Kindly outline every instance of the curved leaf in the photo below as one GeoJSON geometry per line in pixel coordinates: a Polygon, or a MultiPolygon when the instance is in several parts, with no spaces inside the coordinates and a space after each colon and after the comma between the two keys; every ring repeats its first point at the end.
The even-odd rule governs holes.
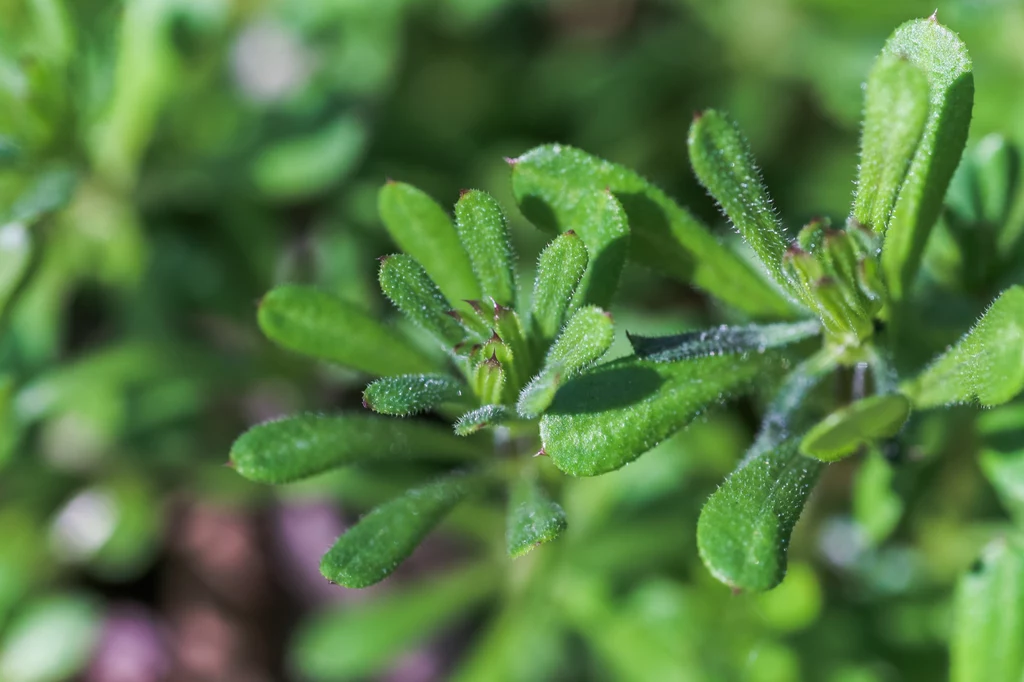
{"type": "Polygon", "coordinates": [[[530,327],[536,344],[542,348],[554,340],[568,316],[573,295],[585,272],[589,261],[588,253],[582,239],[572,230],[555,238],[540,254],[530,317],[530,327]]]}
{"type": "Polygon", "coordinates": [[[499,425],[506,422],[515,417],[514,412],[508,406],[497,404],[489,404],[463,414],[454,425],[454,430],[457,436],[467,436],[477,432],[487,427],[499,425]]]}
{"type": "Polygon", "coordinates": [[[331,549],[323,556],[320,566],[321,573],[329,580],[347,587],[365,587],[376,583],[387,577],[410,555],[423,539],[482,479],[463,475],[454,475],[412,490],[374,509],[338,539],[331,549]]]}
{"type": "Polygon", "coordinates": [[[827,462],[835,461],[853,453],[862,445],[897,435],[910,414],[910,401],[901,394],[871,396],[855,402],[832,413],[809,430],[801,441],[800,450],[802,454],[827,462]]]}
{"type": "Polygon", "coordinates": [[[453,313],[450,304],[420,264],[409,255],[399,254],[386,257],[382,259],[379,275],[381,289],[400,311],[415,323],[433,336],[446,350],[450,350],[466,338],[467,332],[453,313]]]}
{"type": "Polygon", "coordinates": [[[473,457],[477,452],[475,445],[455,438],[446,428],[416,421],[403,421],[367,415],[350,415],[328,416],[307,414],[288,417],[254,426],[239,437],[231,448],[230,463],[242,476],[257,482],[278,484],[291,482],[312,476],[333,468],[360,463],[401,460],[461,460],[473,457]]]}
{"type": "Polygon", "coordinates": [[[526,554],[540,544],[554,540],[567,528],[567,523],[565,513],[561,506],[549,498],[545,492],[535,480],[527,477],[520,477],[510,489],[506,536],[508,555],[514,559],[526,554]]]}
{"type": "Polygon", "coordinates": [[[467,252],[483,296],[489,297],[497,304],[508,307],[514,306],[516,292],[512,250],[505,213],[496,200],[487,193],[477,190],[471,190],[463,193],[455,207],[456,227],[460,239],[467,252]]]}
{"type": "Polygon", "coordinates": [[[442,207],[422,191],[408,184],[397,182],[389,182],[380,189],[378,197],[378,211],[389,233],[401,250],[419,262],[451,303],[463,300],[480,298],[480,288],[466,252],[451,220],[442,207]]]}
{"type": "Polygon", "coordinates": [[[456,401],[463,397],[466,387],[463,382],[446,374],[420,374],[381,378],[371,383],[365,390],[363,396],[363,405],[381,414],[407,416],[416,414],[436,408],[445,403],[456,401]]]}
{"type": "Polygon", "coordinates": [[[778,348],[810,338],[822,332],[819,320],[809,320],[805,322],[739,326],[732,327],[724,325],[717,328],[687,332],[681,334],[661,337],[648,337],[626,334],[638,357],[659,362],[671,362],[693,358],[718,355],[729,355],[750,352],[764,352],[769,349],[778,348]]]}
{"type": "Polygon", "coordinates": [[[277,344],[287,349],[317,358],[328,360],[372,374],[391,375],[428,371],[436,365],[409,342],[353,305],[337,297],[310,287],[295,285],[283,285],[272,290],[261,300],[258,312],[258,323],[264,334],[277,344]]]}

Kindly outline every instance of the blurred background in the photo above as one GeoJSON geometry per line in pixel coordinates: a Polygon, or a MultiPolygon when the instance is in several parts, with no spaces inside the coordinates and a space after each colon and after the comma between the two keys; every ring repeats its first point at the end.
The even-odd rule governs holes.
{"type": "MultiPolygon", "coordinates": [[[[529,271],[545,238],[514,211],[505,161],[542,142],[560,141],[639,170],[724,233],[717,211],[692,178],[686,157],[686,132],[695,109],[729,109],[749,137],[780,211],[791,226],[817,215],[845,218],[855,177],[863,79],[886,37],[903,21],[933,14],[963,37],[974,59],[977,94],[971,140],[994,131],[1024,141],[1024,5],[1018,0],[10,0],[0,0],[0,393],[0,679],[4,682],[267,682],[279,680],[697,680],[877,682],[945,679],[950,585],[1007,517],[974,461],[987,444],[957,411],[915,423],[913,461],[892,469],[877,454],[830,468],[794,538],[791,573],[781,588],[765,595],[734,595],[707,575],[696,556],[694,534],[698,509],[750,441],[754,421],[742,408],[717,411],[627,469],[598,479],[566,481],[562,498],[572,525],[567,537],[511,564],[490,546],[503,534],[499,509],[454,519],[390,580],[363,592],[329,586],[318,574],[319,556],[360,512],[397,491],[400,483],[347,471],[277,490],[249,484],[223,466],[232,439],[252,423],[297,410],[357,409],[367,377],[290,356],[261,339],[254,320],[257,299],[278,281],[315,282],[387,318],[392,312],[376,287],[376,257],[394,250],[376,216],[376,190],[388,177],[414,183],[448,206],[466,186],[489,190],[509,208],[523,271],[529,271]]],[[[614,311],[621,329],[670,333],[707,320],[699,295],[643,270],[628,270],[614,311]]]]}

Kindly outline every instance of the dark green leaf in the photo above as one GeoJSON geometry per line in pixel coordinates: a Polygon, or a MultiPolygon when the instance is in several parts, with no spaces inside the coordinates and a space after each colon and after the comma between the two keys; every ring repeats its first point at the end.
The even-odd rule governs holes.
{"type": "Polygon", "coordinates": [[[508,554],[513,558],[522,556],[541,544],[555,539],[568,527],[564,510],[555,502],[548,497],[546,493],[534,479],[525,476],[519,478],[510,489],[506,536],[508,554]]]}
{"type": "Polygon", "coordinates": [[[681,334],[661,337],[646,337],[635,335],[628,335],[634,350],[639,357],[660,362],[669,362],[707,356],[728,355],[750,352],[762,353],[769,349],[778,348],[810,338],[820,333],[821,325],[817,319],[803,322],[740,326],[734,327],[723,325],[717,328],[687,332],[681,334]]]}
{"type": "Polygon", "coordinates": [[[389,415],[408,416],[434,409],[445,403],[458,401],[468,390],[463,382],[446,374],[420,374],[381,378],[371,383],[365,390],[363,396],[363,405],[376,412],[389,415]]]}
{"type": "Polygon", "coordinates": [[[529,383],[520,394],[517,405],[518,414],[528,418],[535,418],[547,409],[560,385],[602,357],[612,345],[614,334],[614,326],[610,315],[598,307],[590,306],[578,310],[569,321],[547,354],[543,368],[529,383]]]}
{"type": "Polygon", "coordinates": [[[590,256],[590,272],[585,278],[583,301],[608,306],[614,288],[605,282],[617,280],[629,237],[631,258],[660,270],[684,282],[691,282],[728,304],[755,315],[789,315],[793,309],[783,296],[769,286],[744,259],[719,242],[695,217],[643,178],[632,171],[563,145],[546,145],[535,149],[514,160],[512,180],[514,193],[524,215],[539,227],[555,233],[573,229],[583,238],[590,256]],[[629,235],[623,223],[621,231],[614,224],[595,219],[594,211],[601,209],[595,197],[607,188],[614,194],[628,215],[629,235]]]}
{"type": "Polygon", "coordinates": [[[675,363],[660,363],[634,358],[627,358],[600,366],[568,382],[561,388],[541,421],[541,434],[544,448],[558,468],[572,475],[591,476],[618,469],[652,448],[688,423],[705,408],[744,388],[767,369],[777,357],[773,353],[761,355],[723,356],[701,358],[675,363]]]}
{"type": "Polygon", "coordinates": [[[752,248],[773,279],[786,290],[796,291],[782,269],[782,259],[787,247],[781,224],[766,190],[747,142],[736,124],[725,115],[714,110],[707,110],[696,118],[691,126],[688,141],[690,160],[699,181],[718,202],[732,223],[752,248]]]}
{"type": "Polygon", "coordinates": [[[827,462],[835,461],[854,453],[862,444],[868,444],[897,435],[910,414],[910,402],[904,395],[898,394],[877,395],[862,399],[833,412],[809,430],[800,443],[800,450],[802,454],[827,462]]]}
{"type": "Polygon", "coordinates": [[[231,448],[230,462],[239,473],[250,480],[266,483],[287,483],[318,474],[332,468],[360,463],[402,460],[465,460],[477,454],[475,444],[454,438],[450,432],[442,427],[412,420],[399,420],[367,415],[298,415],[254,426],[238,438],[231,448]]]}
{"type": "Polygon", "coordinates": [[[546,347],[557,335],[568,316],[573,295],[588,266],[588,253],[582,239],[574,232],[570,231],[557,237],[544,249],[539,258],[537,274],[533,295],[530,319],[531,331],[538,346],[546,347]]]}
{"type": "Polygon", "coordinates": [[[925,72],[905,57],[883,53],[876,62],[867,81],[860,167],[853,215],[862,224],[881,234],[885,233],[894,206],[923,133],[929,110],[929,82],[925,72]]]}
{"type": "Polygon", "coordinates": [[[389,182],[381,188],[378,198],[379,213],[388,231],[400,249],[419,262],[451,303],[469,299],[473,300],[481,298],[480,288],[466,252],[451,220],[444,210],[425,193],[410,185],[396,182],[389,182]]]}
{"type": "Polygon", "coordinates": [[[954,602],[954,627],[951,639],[951,682],[1019,682],[1024,674],[1024,551],[1015,541],[999,538],[986,547],[981,558],[959,582],[954,602]]]}
{"type": "Polygon", "coordinates": [[[390,375],[430,371],[436,364],[395,332],[385,327],[357,307],[333,295],[308,287],[296,285],[285,285],[276,288],[267,294],[260,303],[258,317],[260,327],[267,337],[284,348],[311,356],[328,360],[373,374],[390,375]]]}
{"type": "Polygon", "coordinates": [[[387,578],[414,550],[431,530],[480,483],[481,479],[463,475],[454,475],[412,490],[374,509],[338,539],[334,545],[321,560],[320,571],[327,579],[346,587],[366,587],[387,578]]]}
{"type": "Polygon", "coordinates": [[[296,668],[306,678],[314,680],[337,680],[369,677],[382,672],[411,647],[433,635],[486,599],[497,588],[501,573],[491,565],[485,564],[457,570],[378,597],[356,605],[345,604],[318,614],[302,626],[293,645],[292,656],[296,668]]]}
{"type": "Polygon", "coordinates": [[[791,439],[769,450],[745,459],[738,469],[728,477],[703,507],[698,524],[698,547],[704,564],[718,580],[736,589],[759,591],[770,589],[782,581],[785,575],[790,536],[823,465],[820,461],[802,456],[798,451],[798,439],[791,439]]]}
{"type": "Polygon", "coordinates": [[[905,59],[925,73],[929,82],[930,102],[927,121],[889,222],[883,242],[882,267],[890,295],[896,302],[904,298],[917,270],[924,245],[942,206],[942,200],[964,149],[972,111],[974,86],[971,62],[964,45],[956,35],[933,19],[909,21],[898,28],[883,48],[880,59],[905,59]]]}
{"type": "Polygon", "coordinates": [[[382,261],[379,274],[381,289],[402,313],[433,336],[447,351],[466,339],[467,331],[453,315],[450,304],[419,263],[410,256],[402,254],[385,257],[382,261]]]}
{"type": "Polygon", "coordinates": [[[923,409],[976,400],[984,406],[993,406],[1007,402],[1024,390],[1024,287],[1017,285],[1003,292],[966,336],[940,357],[919,376],[901,389],[911,398],[915,407],[923,409]]]}
{"type": "Polygon", "coordinates": [[[509,239],[507,219],[503,210],[496,200],[486,193],[478,190],[471,190],[463,193],[455,207],[456,225],[459,237],[468,255],[483,295],[503,306],[510,307],[514,306],[516,293],[512,249],[509,239]]]}
{"type": "Polygon", "coordinates": [[[477,432],[484,428],[499,425],[515,417],[513,410],[507,406],[498,404],[488,404],[466,413],[459,418],[454,426],[455,433],[459,436],[467,436],[477,432]]]}

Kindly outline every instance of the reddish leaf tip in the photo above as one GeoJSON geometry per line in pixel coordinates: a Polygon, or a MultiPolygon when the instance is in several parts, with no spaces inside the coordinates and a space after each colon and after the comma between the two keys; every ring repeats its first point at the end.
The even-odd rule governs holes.
{"type": "Polygon", "coordinates": [[[537,453],[533,455],[534,458],[544,456],[549,456],[543,446],[537,453]]]}
{"type": "Polygon", "coordinates": [[[929,21],[936,22],[937,24],[937,16],[938,8],[936,8],[933,12],[931,16],[929,17],[929,21]]]}
{"type": "Polygon", "coordinates": [[[464,302],[474,309],[478,313],[482,312],[482,308],[481,304],[479,300],[463,299],[464,302]]]}
{"type": "Polygon", "coordinates": [[[503,159],[509,166],[513,166],[513,167],[519,162],[519,158],[509,157],[503,157],[503,159]]]}
{"type": "Polygon", "coordinates": [[[463,320],[462,315],[458,311],[454,310],[445,311],[445,314],[452,318],[461,323],[463,320]]]}
{"type": "Polygon", "coordinates": [[[563,233],[567,236],[577,236],[577,234],[575,230],[571,229],[563,233]]]}
{"type": "Polygon", "coordinates": [[[377,261],[381,263],[382,264],[386,263],[392,256],[394,254],[387,254],[377,257],[377,261]]]}
{"type": "Polygon", "coordinates": [[[460,199],[464,197],[473,190],[467,189],[460,189],[459,191],[459,195],[460,199]]]}

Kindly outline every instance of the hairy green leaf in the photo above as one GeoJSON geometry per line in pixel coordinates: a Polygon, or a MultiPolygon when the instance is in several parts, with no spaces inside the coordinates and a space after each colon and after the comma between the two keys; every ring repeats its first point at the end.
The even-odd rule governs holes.
{"type": "Polygon", "coordinates": [[[862,224],[883,235],[886,231],[892,211],[923,133],[929,110],[929,81],[924,71],[906,57],[883,53],[876,62],[867,81],[860,167],[853,215],[862,224]]]}
{"type": "Polygon", "coordinates": [[[434,527],[482,481],[477,477],[455,474],[412,490],[376,508],[340,537],[321,560],[320,571],[327,579],[346,587],[366,587],[385,579],[407,558],[434,527]]]}
{"type": "Polygon", "coordinates": [[[760,433],[741,463],[704,505],[698,523],[697,539],[699,553],[706,567],[719,580],[737,589],[767,590],[781,582],[785,574],[790,535],[823,464],[819,461],[802,456],[798,451],[799,433],[807,419],[805,405],[812,391],[834,367],[839,354],[836,350],[826,348],[805,361],[789,374],[769,406],[760,433]]]}
{"type": "Polygon", "coordinates": [[[827,462],[835,461],[854,453],[860,446],[897,435],[910,414],[910,401],[899,393],[871,396],[855,402],[833,412],[809,430],[800,443],[800,453],[827,462]]]}
{"type": "Polygon", "coordinates": [[[762,353],[769,349],[780,348],[813,337],[821,332],[821,324],[817,319],[801,322],[763,325],[729,326],[723,325],[717,328],[687,332],[681,334],[661,337],[647,337],[628,334],[629,340],[638,357],[661,362],[671,362],[699,357],[757,352],[762,353]]]}
{"type": "Polygon", "coordinates": [[[992,406],[1007,402],[1024,390],[1024,286],[1016,285],[1003,292],[966,336],[940,357],[919,376],[901,387],[917,408],[924,409],[977,400],[981,405],[992,406]]]}
{"type": "Polygon", "coordinates": [[[385,327],[357,307],[333,295],[310,287],[297,285],[283,285],[272,290],[261,300],[258,312],[258,324],[268,338],[284,348],[307,355],[339,363],[371,374],[390,375],[428,371],[436,364],[397,333],[385,327]]]}
{"type": "Polygon", "coordinates": [[[927,121],[886,230],[883,244],[882,267],[890,296],[895,302],[903,299],[917,271],[923,247],[942,207],[942,201],[965,146],[972,111],[974,87],[971,61],[964,45],[956,35],[933,19],[909,21],[898,28],[883,48],[880,60],[906,59],[928,77],[930,98],[927,121]]]}
{"type": "Polygon", "coordinates": [[[552,500],[535,480],[524,476],[519,478],[511,487],[508,507],[506,536],[508,555],[514,558],[522,556],[541,544],[556,539],[567,527],[565,512],[557,503],[552,500]]]}
{"type": "Polygon", "coordinates": [[[734,121],[718,111],[708,110],[697,116],[691,126],[688,139],[690,159],[698,180],[718,202],[729,219],[752,248],[773,279],[786,290],[795,291],[793,284],[782,272],[782,258],[787,246],[780,221],[776,214],[746,140],[734,121]]]}
{"type": "Polygon", "coordinates": [[[454,430],[457,436],[467,436],[477,432],[487,427],[499,425],[515,417],[513,410],[507,406],[498,404],[489,404],[463,414],[454,425],[454,430]]]}
{"type": "Polygon", "coordinates": [[[428,638],[475,607],[493,593],[502,574],[489,564],[478,564],[436,577],[356,605],[348,604],[319,613],[301,627],[292,650],[293,665],[307,679],[328,681],[369,677],[381,672],[415,644],[428,638]]]}
{"type": "Polygon", "coordinates": [[[25,224],[15,222],[0,226],[0,315],[1,317],[23,282],[32,262],[33,246],[31,237],[25,224]]]}
{"type": "Polygon", "coordinates": [[[402,313],[433,336],[446,350],[450,350],[466,338],[467,333],[453,312],[449,303],[421,265],[410,256],[403,253],[382,258],[379,274],[381,289],[402,313]]]}
{"type": "Polygon", "coordinates": [[[588,306],[577,311],[568,322],[547,354],[543,368],[522,391],[516,407],[520,415],[529,418],[536,418],[550,405],[560,385],[603,356],[611,346],[614,338],[614,326],[610,315],[596,306],[588,306]]]}
{"type": "Polygon", "coordinates": [[[635,172],[568,146],[558,144],[541,146],[514,160],[512,177],[513,191],[524,215],[539,227],[556,233],[572,229],[581,235],[588,249],[591,263],[585,280],[583,301],[607,306],[614,291],[614,284],[625,257],[628,236],[630,257],[685,282],[691,282],[724,302],[755,315],[790,315],[794,309],[779,292],[765,285],[764,279],[740,256],[721,243],[691,214],[635,172]],[[595,219],[594,211],[602,209],[594,197],[607,188],[615,195],[628,217],[628,229],[595,219]]]}
{"type": "Polygon", "coordinates": [[[592,476],[617,469],[632,461],[683,427],[708,406],[743,388],[765,371],[776,358],[773,353],[699,358],[675,363],[660,363],[634,358],[626,358],[600,366],[571,380],[561,388],[541,421],[541,435],[544,448],[559,469],[575,476],[592,476]]]}
{"type": "Polygon", "coordinates": [[[959,582],[954,601],[954,625],[951,641],[951,682],[1019,682],[1024,674],[1024,550],[1015,541],[999,538],[986,547],[981,558],[959,582]]]}
{"type": "Polygon", "coordinates": [[[510,307],[514,305],[516,292],[512,250],[505,213],[496,200],[487,193],[477,190],[471,190],[463,193],[455,207],[456,225],[459,237],[468,255],[483,295],[503,306],[510,307]]]}
{"type": "Polygon", "coordinates": [[[457,401],[462,398],[467,388],[463,382],[445,374],[419,374],[381,378],[371,383],[365,390],[363,396],[363,405],[376,412],[389,415],[408,416],[431,410],[445,403],[457,401]]]}
{"type": "Polygon", "coordinates": [[[230,463],[244,478],[263,483],[288,483],[315,475],[330,469],[351,464],[400,460],[466,460],[478,454],[475,444],[457,439],[444,427],[413,420],[398,420],[368,415],[345,415],[331,416],[304,414],[268,422],[252,427],[238,438],[231,448],[230,463]]]}
{"type": "Polygon", "coordinates": [[[537,274],[533,295],[530,326],[536,344],[543,348],[554,340],[568,316],[573,295],[585,272],[589,261],[587,250],[581,238],[572,230],[555,238],[542,252],[539,258],[537,274]]]}
{"type": "Polygon", "coordinates": [[[405,183],[389,182],[382,187],[378,196],[378,209],[385,226],[399,248],[419,262],[451,303],[467,299],[474,300],[481,297],[480,287],[467,254],[451,220],[440,205],[419,189],[405,183]]]}

